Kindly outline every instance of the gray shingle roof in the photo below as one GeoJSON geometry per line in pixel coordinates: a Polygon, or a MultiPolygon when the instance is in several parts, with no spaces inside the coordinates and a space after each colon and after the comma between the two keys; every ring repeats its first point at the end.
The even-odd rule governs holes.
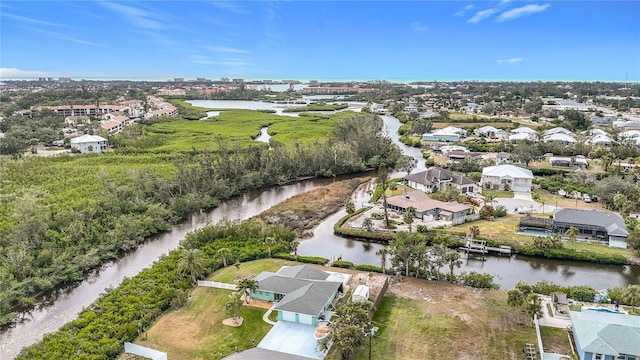
{"type": "Polygon", "coordinates": [[[258,282],[258,289],[261,291],[266,291],[281,294],[287,294],[311,283],[311,280],[297,279],[276,274],[263,272],[254,279],[258,282]]]}
{"type": "Polygon", "coordinates": [[[338,290],[342,283],[325,281],[314,281],[286,295],[275,307],[276,310],[293,312],[310,315],[318,315],[331,298],[338,290]]]}
{"type": "Polygon", "coordinates": [[[562,209],[554,211],[554,222],[570,223],[578,225],[592,225],[599,226],[607,230],[608,235],[626,237],[628,234],[624,220],[620,214],[613,212],[607,212],[595,210],[567,209],[562,209]]]}
{"type": "Polygon", "coordinates": [[[307,265],[301,265],[297,266],[283,266],[276,274],[298,279],[319,280],[326,280],[330,274],[326,272],[311,266],[307,265]]]}
{"type": "Polygon", "coordinates": [[[432,167],[424,171],[413,174],[407,175],[404,179],[409,181],[413,181],[417,183],[424,184],[436,184],[439,182],[433,179],[442,180],[446,180],[451,179],[451,183],[462,185],[474,184],[475,182],[469,178],[452,172],[438,167],[432,167]]]}

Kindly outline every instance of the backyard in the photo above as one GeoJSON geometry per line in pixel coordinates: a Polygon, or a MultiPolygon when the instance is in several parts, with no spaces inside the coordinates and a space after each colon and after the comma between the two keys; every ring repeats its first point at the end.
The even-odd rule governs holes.
{"type": "MultiPolygon", "coordinates": [[[[372,342],[372,359],[425,359],[425,354],[434,359],[523,359],[522,348],[525,343],[537,344],[535,330],[527,316],[522,310],[512,308],[506,304],[506,291],[492,290],[480,290],[444,283],[403,277],[402,282],[392,284],[374,319],[374,325],[381,329],[372,342]]],[[[567,353],[569,349],[568,337],[563,329],[542,328],[543,343],[547,352],[567,353]]],[[[368,344],[365,344],[355,359],[368,359],[368,344]]]]}

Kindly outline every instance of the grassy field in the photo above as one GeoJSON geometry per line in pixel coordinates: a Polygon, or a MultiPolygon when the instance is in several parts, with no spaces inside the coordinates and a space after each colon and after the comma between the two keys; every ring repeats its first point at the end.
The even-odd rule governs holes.
{"type": "Polygon", "coordinates": [[[327,138],[336,119],[354,114],[350,112],[345,112],[332,116],[316,115],[293,117],[248,110],[224,110],[220,115],[206,120],[197,121],[180,120],[157,123],[146,128],[145,135],[145,142],[151,145],[145,149],[151,152],[185,152],[205,149],[218,150],[218,139],[223,139],[230,142],[238,141],[242,147],[253,145],[260,145],[252,139],[260,134],[260,129],[265,126],[269,126],[269,132],[273,139],[285,144],[300,143],[310,143],[327,138]]]}
{"type": "MultiPolygon", "coordinates": [[[[509,307],[506,303],[506,293],[502,291],[478,291],[445,283],[431,282],[425,280],[405,279],[403,283],[391,285],[391,296],[385,297],[373,320],[380,330],[372,342],[372,358],[377,359],[493,359],[523,359],[522,348],[525,343],[536,344],[535,329],[522,311],[509,307]]],[[[560,329],[542,328],[543,341],[546,351],[556,351],[564,354],[570,349],[565,331],[560,329]]],[[[359,360],[368,359],[368,344],[365,344],[355,358],[359,360]]]]}
{"type": "MultiPolygon", "coordinates": [[[[224,306],[231,291],[211,288],[196,288],[191,293],[188,303],[178,311],[170,311],[164,314],[146,333],[146,340],[143,336],[136,339],[135,343],[162,351],[167,352],[169,359],[218,359],[218,353],[228,355],[236,350],[248,349],[258,344],[271,327],[263,321],[262,316],[266,310],[243,306],[241,312],[244,322],[240,327],[230,327],[222,324],[222,320],[229,317],[224,310],[224,306]]],[[[264,259],[240,264],[239,275],[257,274],[263,271],[277,271],[282,265],[291,265],[296,263],[284,260],[274,259],[264,259]]],[[[236,275],[236,266],[230,266],[220,270],[212,275],[208,280],[224,282],[232,282],[236,275]]]]}

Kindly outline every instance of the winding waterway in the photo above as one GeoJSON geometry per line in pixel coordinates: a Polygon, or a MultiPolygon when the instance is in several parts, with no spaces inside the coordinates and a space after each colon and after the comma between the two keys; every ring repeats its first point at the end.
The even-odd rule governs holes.
{"type": "MultiPolygon", "coordinates": [[[[295,195],[327,184],[337,179],[315,179],[294,184],[252,192],[224,201],[214,210],[191,215],[186,221],[172,227],[171,231],[156,236],[143,245],[114,262],[106,265],[98,272],[90,276],[77,287],[60,293],[52,304],[43,306],[25,316],[24,321],[0,334],[0,359],[14,359],[21,349],[38,341],[47,333],[55,331],[67,322],[74,319],[81,310],[93,302],[108,288],[117,286],[125,277],[131,277],[150,265],[162,255],[176,248],[187,233],[224,218],[235,219],[247,219],[295,195]]],[[[466,258],[460,271],[478,271],[492,274],[503,289],[508,289],[520,280],[532,283],[542,280],[546,280],[566,285],[590,285],[598,289],[640,283],[640,267],[622,266],[609,266],[513,256],[509,257],[489,257],[487,261],[466,258]]],[[[355,241],[333,235],[333,224],[346,213],[340,211],[321,222],[314,230],[314,237],[300,242],[299,254],[329,257],[340,256],[345,260],[360,264],[380,265],[380,258],[374,253],[384,245],[355,241]]],[[[418,159],[417,171],[425,169],[419,149],[405,146],[399,142],[397,133],[400,123],[395,117],[383,116],[390,137],[405,153],[418,159]]],[[[192,102],[197,105],[213,108],[239,108],[262,109],[269,108],[270,104],[254,102],[210,101],[192,102]]],[[[365,206],[374,183],[368,183],[356,190],[352,197],[357,208],[365,206]]]]}

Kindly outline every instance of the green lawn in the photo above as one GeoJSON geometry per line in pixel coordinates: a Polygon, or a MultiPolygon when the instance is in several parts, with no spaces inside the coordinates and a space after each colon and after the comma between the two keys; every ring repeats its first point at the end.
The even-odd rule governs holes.
{"type": "Polygon", "coordinates": [[[518,227],[519,219],[524,215],[506,215],[508,216],[498,218],[494,221],[481,219],[481,220],[464,223],[450,228],[452,231],[468,233],[471,226],[477,226],[480,230],[480,237],[488,238],[505,242],[510,242],[527,243],[533,241],[533,237],[524,235],[519,235],[515,233],[518,227]]]}
{"type": "Polygon", "coordinates": [[[493,194],[494,198],[513,198],[515,194],[511,191],[492,190],[486,189],[482,189],[482,195],[486,197],[493,194]]]}
{"type": "MultiPolygon", "coordinates": [[[[221,324],[222,320],[229,317],[224,310],[224,305],[232,291],[204,287],[193,289],[186,305],[178,311],[169,311],[162,315],[146,333],[146,339],[142,336],[136,339],[135,343],[162,351],[167,352],[169,359],[217,359],[220,352],[225,356],[237,350],[248,349],[258,344],[271,327],[261,319],[266,310],[243,306],[241,312],[244,322],[240,327],[232,327],[221,324]]],[[[250,274],[257,274],[263,271],[277,271],[282,265],[295,265],[299,263],[277,259],[263,259],[240,264],[239,275],[250,274]]],[[[236,267],[231,265],[216,272],[208,279],[223,282],[232,282],[236,275],[236,267]]]]}

